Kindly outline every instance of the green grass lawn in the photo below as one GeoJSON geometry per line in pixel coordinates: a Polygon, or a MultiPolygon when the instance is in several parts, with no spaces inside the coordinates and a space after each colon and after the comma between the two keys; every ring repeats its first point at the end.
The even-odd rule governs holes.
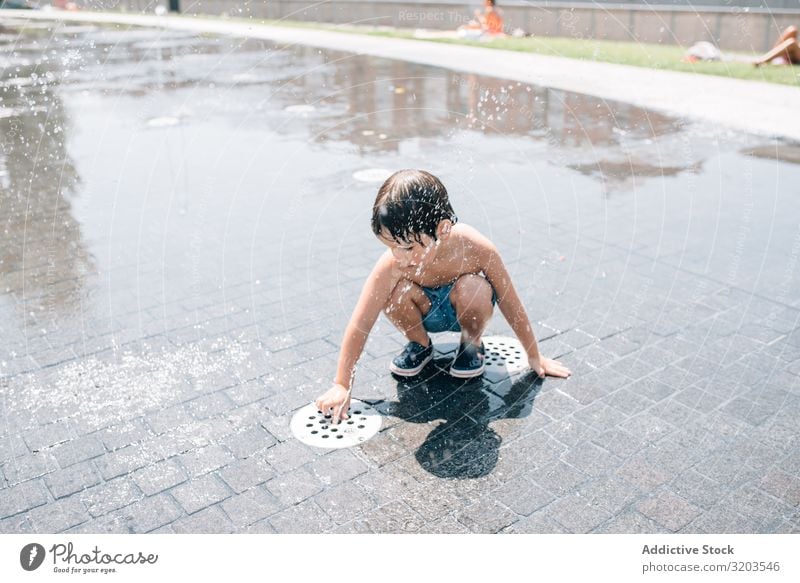
{"type": "MultiPolygon", "coordinates": [[[[789,66],[769,65],[757,68],[748,63],[734,62],[705,62],[689,63],[681,62],[687,49],[679,46],[555,37],[508,37],[485,42],[461,39],[416,39],[422,42],[435,42],[477,46],[499,50],[509,50],[627,65],[656,69],[712,75],[741,79],[800,86],[800,66],[789,66]]],[[[389,30],[367,27],[280,20],[257,20],[229,18],[248,23],[258,22],[269,25],[318,29],[388,37],[414,39],[414,31],[410,29],[395,29],[389,30]]],[[[219,18],[209,16],[203,18],[219,18]]]]}
{"type": "Polygon", "coordinates": [[[627,42],[574,39],[554,37],[498,38],[490,42],[470,41],[458,39],[436,39],[435,42],[450,42],[495,48],[501,50],[510,50],[635,66],[655,69],[704,74],[800,86],[800,67],[771,65],[757,68],[748,63],[727,61],[723,62],[700,62],[692,63],[682,62],[686,49],[678,46],[649,44],[627,42]]]}

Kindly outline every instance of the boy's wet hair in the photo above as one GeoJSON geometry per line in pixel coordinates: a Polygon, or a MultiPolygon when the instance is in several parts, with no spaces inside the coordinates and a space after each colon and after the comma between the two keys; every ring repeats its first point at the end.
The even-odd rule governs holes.
{"type": "Polygon", "coordinates": [[[374,203],[371,224],[373,232],[377,235],[381,235],[383,230],[388,231],[388,236],[398,242],[409,243],[413,240],[422,245],[421,235],[425,234],[436,240],[436,229],[440,221],[447,219],[456,224],[457,218],[450,203],[446,189],[438,178],[424,170],[406,169],[395,172],[387,179],[380,188],[374,203]]]}

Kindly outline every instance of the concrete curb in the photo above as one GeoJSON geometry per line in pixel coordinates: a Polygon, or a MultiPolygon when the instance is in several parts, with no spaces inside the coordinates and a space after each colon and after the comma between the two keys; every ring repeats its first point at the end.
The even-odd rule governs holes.
{"type": "Polygon", "coordinates": [[[800,141],[800,88],[766,83],[636,67],[490,49],[299,28],[282,27],[170,15],[162,16],[118,13],[5,10],[0,15],[0,21],[11,18],[26,20],[55,20],[123,24],[258,38],[286,44],[298,44],[401,60],[554,88],[632,104],[655,111],[714,123],[747,132],[800,141]]]}

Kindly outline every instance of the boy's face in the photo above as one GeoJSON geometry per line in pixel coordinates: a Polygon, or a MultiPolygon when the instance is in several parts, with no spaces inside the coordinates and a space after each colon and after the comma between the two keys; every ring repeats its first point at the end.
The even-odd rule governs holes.
{"type": "Polygon", "coordinates": [[[401,268],[416,267],[420,267],[432,261],[436,255],[441,241],[446,238],[449,233],[450,227],[449,221],[442,221],[448,225],[440,224],[437,230],[438,241],[425,234],[420,234],[421,244],[413,240],[407,243],[402,241],[394,241],[385,229],[378,238],[383,244],[390,248],[395,259],[401,268]]]}

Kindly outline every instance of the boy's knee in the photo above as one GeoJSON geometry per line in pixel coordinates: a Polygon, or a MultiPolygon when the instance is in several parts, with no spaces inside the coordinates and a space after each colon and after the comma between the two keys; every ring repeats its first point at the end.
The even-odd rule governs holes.
{"type": "Polygon", "coordinates": [[[461,312],[468,311],[478,311],[487,310],[490,312],[492,308],[492,287],[485,277],[475,274],[466,274],[458,278],[451,291],[451,302],[458,313],[460,307],[461,312]]]}
{"type": "Polygon", "coordinates": [[[397,284],[391,294],[387,303],[384,307],[384,312],[410,302],[416,303],[415,298],[416,292],[414,283],[406,279],[402,279],[397,284]]]}

